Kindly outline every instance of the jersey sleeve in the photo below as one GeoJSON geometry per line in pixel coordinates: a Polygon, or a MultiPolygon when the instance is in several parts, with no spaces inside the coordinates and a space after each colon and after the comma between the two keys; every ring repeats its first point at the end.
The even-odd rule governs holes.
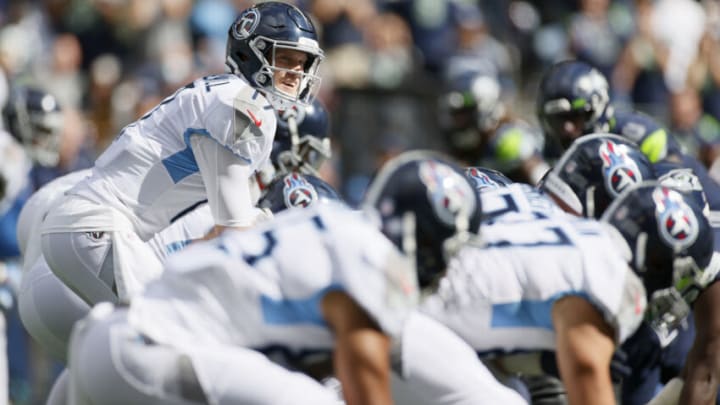
{"type": "Polygon", "coordinates": [[[4,213],[10,209],[19,195],[29,186],[29,174],[31,169],[32,163],[25,153],[21,145],[16,142],[8,133],[0,130],[0,214],[4,213]]]}
{"type": "Polygon", "coordinates": [[[585,289],[588,293],[588,298],[603,315],[607,322],[614,328],[616,343],[620,344],[633,334],[643,321],[647,304],[646,291],[641,279],[636,275],[628,265],[631,255],[629,249],[620,235],[609,226],[603,226],[607,237],[599,238],[593,238],[593,249],[586,249],[585,260],[586,272],[585,289]]]}
{"type": "Polygon", "coordinates": [[[216,225],[244,227],[252,225],[255,214],[250,191],[250,177],[253,173],[250,164],[237,158],[235,154],[214,140],[202,135],[196,135],[190,137],[190,144],[206,189],[208,202],[216,225]]]}
{"type": "Polygon", "coordinates": [[[262,95],[248,85],[243,84],[239,86],[230,86],[226,89],[218,87],[217,94],[209,93],[208,108],[204,117],[204,126],[210,137],[229,150],[234,155],[245,163],[251,166],[253,170],[257,170],[269,157],[276,126],[276,119],[274,111],[262,95]]]}
{"type": "Polygon", "coordinates": [[[417,305],[419,296],[416,276],[411,262],[399,251],[380,232],[369,232],[375,229],[367,229],[358,233],[361,238],[354,238],[355,243],[363,246],[357,250],[357,256],[352,263],[343,269],[343,283],[349,295],[360,304],[377,323],[384,332],[392,337],[400,336],[405,320],[410,313],[417,305]]]}

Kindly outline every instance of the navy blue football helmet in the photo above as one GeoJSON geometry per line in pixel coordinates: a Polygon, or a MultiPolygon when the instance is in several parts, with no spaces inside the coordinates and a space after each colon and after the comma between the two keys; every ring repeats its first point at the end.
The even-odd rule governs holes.
{"type": "Polygon", "coordinates": [[[289,109],[294,103],[309,104],[319,89],[320,79],[318,75],[318,69],[324,55],[319,46],[317,32],[310,18],[295,6],[280,2],[270,1],[255,5],[243,11],[229,28],[226,52],[226,65],[232,73],[244,76],[253,87],[263,90],[264,94],[277,110],[289,109]],[[277,88],[273,79],[275,71],[284,70],[275,66],[275,54],[278,49],[290,49],[306,53],[308,57],[302,72],[297,72],[300,76],[300,85],[297,94],[289,94],[277,88]]]}
{"type": "Polygon", "coordinates": [[[583,62],[571,60],[560,62],[552,66],[542,77],[537,98],[537,116],[547,136],[558,141],[563,148],[567,148],[575,139],[583,134],[607,131],[609,126],[608,122],[612,113],[612,108],[609,104],[609,86],[607,80],[600,71],[583,62]]]}
{"type": "Polygon", "coordinates": [[[331,157],[331,147],[329,135],[330,129],[329,117],[326,109],[319,100],[314,100],[311,105],[304,107],[300,106],[279,114],[278,123],[270,158],[277,174],[282,174],[295,171],[316,176],[321,165],[331,157]]]}
{"type": "Polygon", "coordinates": [[[57,164],[59,159],[59,150],[60,135],[63,125],[63,114],[58,101],[53,95],[39,89],[23,86],[11,88],[10,96],[2,112],[6,127],[12,136],[22,144],[33,161],[43,166],[53,166],[57,164]]]}
{"type": "Polygon", "coordinates": [[[509,178],[502,173],[496,170],[484,167],[468,167],[465,171],[466,176],[470,179],[476,191],[481,192],[483,191],[505,187],[513,183],[509,178]]]}
{"type": "Polygon", "coordinates": [[[622,235],[632,253],[631,267],[642,278],[648,297],[648,321],[659,332],[666,333],[677,325],[689,313],[689,307],[703,288],[714,278],[720,262],[714,252],[714,236],[707,219],[692,197],[654,181],[642,183],[625,190],[606,210],[600,220],[611,224],[622,235]]]}
{"type": "Polygon", "coordinates": [[[505,112],[505,106],[501,99],[501,86],[497,77],[492,73],[469,70],[457,72],[452,76],[447,78],[446,90],[439,100],[439,124],[445,135],[448,146],[453,154],[467,161],[476,160],[483,146],[499,124],[505,112]]]}
{"type": "Polygon", "coordinates": [[[382,232],[404,253],[415,260],[419,285],[424,288],[432,285],[444,271],[448,260],[471,235],[479,229],[481,213],[480,201],[473,186],[460,167],[449,158],[433,152],[421,151],[411,151],[399,155],[386,163],[370,185],[364,201],[364,208],[372,214],[376,214],[380,222],[382,232]]]}
{"type": "Polygon", "coordinates": [[[286,209],[303,208],[319,203],[334,201],[342,202],[341,198],[331,185],[316,176],[310,175],[304,175],[296,172],[292,172],[278,177],[270,183],[264,194],[257,203],[258,207],[270,209],[273,213],[277,213],[286,209]]]}
{"type": "Polygon", "coordinates": [[[634,143],[620,136],[609,134],[593,134],[578,138],[563,155],[557,164],[544,178],[539,187],[556,201],[565,210],[581,216],[598,218],[615,198],[625,189],[646,180],[654,180],[656,176],[651,164],[634,143]]]}
{"type": "Polygon", "coordinates": [[[609,132],[620,135],[629,139],[638,144],[641,150],[653,164],[665,159],[670,155],[681,155],[681,148],[674,137],[670,136],[664,127],[653,118],[648,115],[638,111],[620,110],[616,110],[610,122],[610,127],[609,132]]]}

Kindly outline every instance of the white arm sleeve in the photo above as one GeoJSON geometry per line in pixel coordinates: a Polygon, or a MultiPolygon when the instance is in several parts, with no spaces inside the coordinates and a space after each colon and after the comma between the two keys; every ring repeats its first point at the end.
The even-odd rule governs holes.
{"type": "Polygon", "coordinates": [[[249,179],[252,173],[252,168],[249,164],[213,139],[203,135],[193,135],[190,139],[190,144],[205,185],[209,205],[216,225],[242,227],[251,226],[257,214],[251,200],[249,179]]]}

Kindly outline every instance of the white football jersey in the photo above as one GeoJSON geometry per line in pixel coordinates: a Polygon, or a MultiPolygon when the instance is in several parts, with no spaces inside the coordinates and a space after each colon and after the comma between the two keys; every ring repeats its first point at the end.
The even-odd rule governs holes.
{"type": "Polygon", "coordinates": [[[129,321],[139,331],[154,340],[190,351],[194,348],[222,345],[236,345],[261,350],[279,348],[295,355],[332,349],[332,335],[321,314],[320,302],[327,291],[342,290],[358,302],[389,336],[399,336],[405,318],[415,305],[418,296],[415,273],[410,261],[360,213],[334,203],[279,213],[274,220],[245,231],[228,231],[212,241],[192,245],[169,258],[161,278],[149,284],[143,294],[133,300],[130,306],[129,321]]]}
{"type": "Polygon", "coordinates": [[[30,186],[30,181],[29,174],[32,167],[32,162],[25,151],[22,145],[15,140],[10,133],[0,130],[0,179],[5,184],[0,187],[0,215],[4,214],[9,209],[13,206],[17,197],[30,186]]]}
{"type": "MultiPolygon", "coordinates": [[[[40,246],[41,225],[45,217],[57,204],[58,199],[68,190],[74,187],[77,183],[91,175],[91,169],[84,169],[57,178],[37,190],[24,205],[19,215],[17,229],[18,242],[23,259],[23,269],[28,271],[28,266],[33,265],[41,253],[40,246]]],[[[155,235],[147,243],[161,262],[166,260],[167,256],[182,249],[194,240],[199,239],[208,234],[214,225],[213,217],[207,204],[201,204],[155,235]]]]}
{"type": "MultiPolygon", "coordinates": [[[[191,146],[191,139],[197,136],[210,138],[232,153],[232,157],[249,166],[252,173],[269,158],[276,125],[276,117],[272,107],[259,92],[242,79],[234,75],[219,75],[202,78],[180,89],[135,123],[128,125],[97,160],[91,177],[69,192],[86,198],[96,203],[110,206],[127,215],[139,236],[146,240],[203,201],[208,199],[208,190],[218,185],[205,184],[196,159],[197,152],[191,146]]],[[[219,183],[223,179],[211,179],[219,183]]]]}
{"type": "Polygon", "coordinates": [[[608,225],[596,221],[577,218],[560,218],[538,219],[534,214],[523,217],[517,216],[481,228],[483,242],[476,245],[468,244],[451,261],[446,275],[441,281],[438,290],[423,302],[421,310],[448,326],[466,340],[477,352],[485,354],[544,349],[553,351],[555,342],[551,311],[555,301],[564,296],[577,295],[585,298],[596,307],[615,330],[617,342],[622,342],[638,327],[643,318],[646,302],[645,290],[641,281],[628,266],[629,250],[617,232],[608,225]]]}
{"type": "Polygon", "coordinates": [[[57,200],[68,190],[73,187],[80,181],[90,175],[91,169],[84,169],[67,174],[57,178],[46,184],[32,194],[23,206],[18,218],[17,229],[17,233],[18,243],[23,260],[23,269],[28,270],[28,266],[32,265],[41,253],[41,244],[40,240],[41,230],[41,225],[48,212],[57,204],[57,200]]]}
{"type": "Polygon", "coordinates": [[[480,194],[484,221],[493,220],[497,220],[500,216],[519,214],[535,214],[542,217],[547,217],[565,214],[551,199],[540,191],[527,184],[518,183],[514,183],[504,187],[483,190],[480,194]]]}

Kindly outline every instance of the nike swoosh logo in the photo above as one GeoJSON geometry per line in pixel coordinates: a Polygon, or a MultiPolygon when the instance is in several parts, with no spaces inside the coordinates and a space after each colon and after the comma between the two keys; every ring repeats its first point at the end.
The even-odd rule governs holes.
{"type": "Polygon", "coordinates": [[[257,118],[248,108],[247,110],[246,110],[253,122],[257,127],[260,127],[262,124],[262,120],[258,119],[257,118]]]}

